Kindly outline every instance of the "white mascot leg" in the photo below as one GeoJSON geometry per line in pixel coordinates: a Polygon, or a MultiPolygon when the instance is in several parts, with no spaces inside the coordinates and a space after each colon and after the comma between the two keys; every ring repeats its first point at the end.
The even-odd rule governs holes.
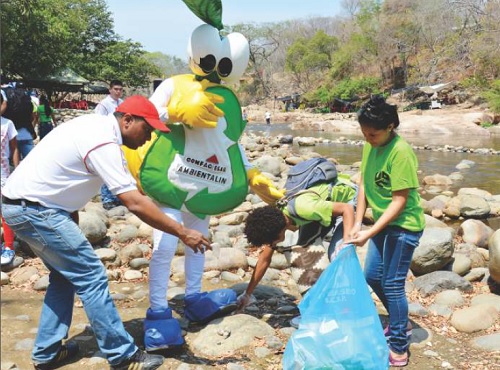
{"type": "MultiPolygon", "coordinates": [[[[154,246],[149,268],[150,307],[147,311],[144,326],[145,333],[144,342],[147,351],[151,351],[168,348],[184,344],[182,333],[178,320],[172,317],[172,310],[168,307],[167,294],[167,290],[170,276],[171,264],[177,248],[178,238],[174,236],[155,229],[153,233],[154,246]]],[[[180,223],[182,222],[182,214],[180,211],[164,207],[161,210],[168,216],[180,223]]]]}

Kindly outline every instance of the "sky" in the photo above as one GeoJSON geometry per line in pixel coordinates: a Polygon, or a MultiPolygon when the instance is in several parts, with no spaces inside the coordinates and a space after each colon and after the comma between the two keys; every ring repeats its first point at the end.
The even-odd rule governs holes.
{"type": "MultiPolygon", "coordinates": [[[[125,39],[131,39],[136,42],[140,42],[145,50],[151,52],[159,51],[165,54],[176,56],[184,60],[187,59],[187,44],[192,31],[203,22],[196,17],[181,0],[107,0],[108,8],[114,19],[114,31],[125,39]]],[[[341,0],[222,0],[223,9],[222,20],[224,25],[233,25],[239,23],[253,23],[276,22],[294,19],[318,16],[331,17],[341,13],[341,0]]]]}

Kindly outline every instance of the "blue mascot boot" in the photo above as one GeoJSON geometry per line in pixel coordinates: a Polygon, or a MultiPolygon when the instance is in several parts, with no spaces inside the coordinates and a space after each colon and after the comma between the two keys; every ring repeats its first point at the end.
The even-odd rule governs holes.
{"type": "Polygon", "coordinates": [[[154,311],[148,308],[145,321],[144,319],[144,332],[145,330],[144,342],[146,351],[152,351],[170,348],[176,346],[180,346],[184,344],[184,340],[182,336],[181,328],[178,320],[172,317],[172,311],[169,307],[162,311],[154,311]]]}
{"type": "Polygon", "coordinates": [[[186,318],[191,322],[206,323],[214,319],[224,316],[237,309],[237,294],[231,289],[219,289],[209,292],[205,292],[193,294],[185,297],[185,309],[184,313],[186,318]]]}

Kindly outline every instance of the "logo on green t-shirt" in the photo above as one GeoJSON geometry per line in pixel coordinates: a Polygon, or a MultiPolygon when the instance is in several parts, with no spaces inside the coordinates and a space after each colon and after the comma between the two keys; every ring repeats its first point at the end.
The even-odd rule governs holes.
{"type": "Polygon", "coordinates": [[[378,187],[385,188],[390,188],[390,176],[384,171],[380,171],[375,174],[375,183],[378,187]]]}

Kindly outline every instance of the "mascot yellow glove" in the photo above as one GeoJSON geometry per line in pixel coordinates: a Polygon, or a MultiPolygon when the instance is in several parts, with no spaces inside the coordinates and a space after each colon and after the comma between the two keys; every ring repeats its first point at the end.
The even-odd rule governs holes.
{"type": "Polygon", "coordinates": [[[170,122],[180,122],[192,127],[211,128],[215,128],[217,124],[218,118],[224,116],[224,112],[214,104],[224,102],[224,98],[219,95],[204,91],[209,87],[216,85],[207,80],[197,81],[194,75],[180,75],[174,77],[174,91],[169,101],[167,108],[170,122]]]}
{"type": "Polygon", "coordinates": [[[256,167],[248,170],[247,175],[249,180],[249,184],[251,188],[262,200],[271,205],[284,196],[285,190],[278,190],[272,182],[272,181],[262,174],[256,167]]]}

